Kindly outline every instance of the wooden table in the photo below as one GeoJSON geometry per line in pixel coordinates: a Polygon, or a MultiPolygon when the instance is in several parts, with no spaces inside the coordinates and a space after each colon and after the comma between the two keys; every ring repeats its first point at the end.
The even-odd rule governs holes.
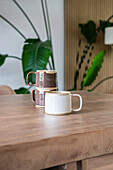
{"type": "MultiPolygon", "coordinates": [[[[23,95],[1,96],[0,99],[0,170],[33,170],[42,169],[55,166],[60,165],[66,164],[67,169],[71,170],[77,169],[78,161],[81,161],[82,169],[87,170],[98,169],[102,167],[109,167],[113,170],[113,156],[109,153],[113,153],[113,95],[107,94],[99,94],[84,92],[78,92],[83,98],[83,107],[81,111],[77,113],[73,113],[69,115],[59,116],[52,116],[44,114],[44,108],[35,108],[32,103],[30,95],[23,95]],[[100,156],[105,155],[107,156],[100,156]]],[[[77,98],[73,98],[73,108],[77,107],[79,102],[77,98]]],[[[105,170],[109,170],[108,168],[105,170]]]]}

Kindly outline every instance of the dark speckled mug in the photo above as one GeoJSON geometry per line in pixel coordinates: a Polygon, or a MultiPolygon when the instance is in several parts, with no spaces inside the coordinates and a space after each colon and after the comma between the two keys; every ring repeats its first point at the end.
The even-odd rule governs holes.
{"type": "Polygon", "coordinates": [[[57,87],[56,80],[57,72],[54,70],[37,70],[37,72],[29,72],[27,75],[27,81],[28,85],[37,87],[42,88],[48,88],[57,87]],[[36,84],[33,84],[29,83],[29,75],[31,74],[36,74],[36,84]]]}
{"type": "Polygon", "coordinates": [[[33,90],[32,93],[32,100],[34,103],[36,107],[45,107],[45,93],[48,91],[57,91],[57,88],[47,88],[45,89],[41,88],[37,88],[33,90]]]}

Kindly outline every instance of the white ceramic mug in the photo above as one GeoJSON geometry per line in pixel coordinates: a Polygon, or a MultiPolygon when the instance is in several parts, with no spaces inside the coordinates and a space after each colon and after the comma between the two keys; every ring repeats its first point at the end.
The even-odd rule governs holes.
{"type": "Polygon", "coordinates": [[[74,111],[80,111],[82,107],[82,97],[78,94],[71,94],[70,92],[66,91],[48,91],[47,93],[46,91],[45,98],[45,113],[49,114],[58,115],[72,113],[70,112],[74,111]],[[78,96],[80,99],[80,107],[78,109],[74,109],[74,110],[72,108],[72,96],[78,96]]]}

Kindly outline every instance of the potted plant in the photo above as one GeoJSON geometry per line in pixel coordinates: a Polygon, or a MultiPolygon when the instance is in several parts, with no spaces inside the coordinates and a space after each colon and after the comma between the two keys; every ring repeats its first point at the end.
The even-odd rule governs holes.
{"type": "MultiPolygon", "coordinates": [[[[88,70],[88,65],[89,65],[92,54],[96,40],[100,31],[103,31],[104,33],[105,28],[108,27],[113,26],[113,23],[109,22],[113,17],[113,15],[112,15],[105,21],[100,20],[100,24],[98,28],[96,28],[96,26],[95,22],[91,20],[84,24],[79,24],[79,26],[81,30],[81,35],[82,33],[85,37],[87,41],[87,43],[84,48],[81,56],[80,57],[79,52],[81,44],[81,38],[79,39],[77,55],[76,56],[76,67],[74,79],[74,88],[70,90],[76,90],[77,88],[77,82],[79,75],[79,73],[83,63],[84,63],[84,59],[86,58],[87,55],[87,61],[85,67],[85,72],[83,74],[83,81],[81,83],[81,90],[86,86],[88,86],[92,84],[95,80],[98,74],[98,73],[102,66],[103,60],[104,62],[105,51],[103,50],[96,55],[93,59],[92,65],[91,65],[88,70]]],[[[99,82],[91,89],[88,91],[92,91],[102,83],[107,80],[111,78],[113,78],[113,76],[109,76],[111,77],[107,77],[99,82]]]]}
{"type": "MultiPolygon", "coordinates": [[[[0,54],[0,66],[4,64],[5,60],[8,58],[14,58],[18,60],[21,60],[22,64],[23,73],[25,82],[26,84],[26,77],[27,73],[31,71],[42,70],[47,69],[47,64],[49,64],[49,69],[51,70],[55,70],[55,67],[53,53],[52,41],[51,32],[50,26],[48,9],[47,5],[47,1],[45,1],[41,0],[41,3],[43,14],[46,30],[47,39],[46,41],[42,41],[39,35],[32,22],[28,16],[23,9],[16,0],[12,0],[20,10],[26,18],[34,31],[37,37],[38,38],[33,38],[27,39],[23,33],[13,24],[4,17],[5,16],[0,15],[0,18],[4,20],[6,22],[20,34],[24,40],[23,50],[22,54],[22,58],[20,58],[16,56],[11,56],[7,54],[0,54]],[[51,61],[50,63],[50,59],[51,57],[51,61]]],[[[28,89],[32,87],[26,88],[21,87],[21,88],[14,91],[18,94],[19,93],[23,94],[24,93],[30,93],[28,89]]],[[[34,75],[32,75],[29,80],[30,81],[33,83],[35,78],[34,75]]]]}

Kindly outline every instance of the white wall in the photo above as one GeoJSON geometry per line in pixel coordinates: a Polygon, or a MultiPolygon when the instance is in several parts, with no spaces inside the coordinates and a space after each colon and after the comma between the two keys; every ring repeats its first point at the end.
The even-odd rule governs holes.
{"type": "MultiPolygon", "coordinates": [[[[49,9],[50,19],[51,28],[52,32],[53,46],[55,60],[55,64],[58,75],[59,90],[63,90],[64,88],[64,0],[47,0],[49,9]]],[[[3,54],[7,54],[20,57],[21,59],[22,52],[22,48],[24,43],[24,39],[10,26],[0,18],[0,53],[3,54]]],[[[9,20],[17,27],[18,27],[27,38],[31,38],[36,37],[35,33],[34,32],[29,24],[23,15],[17,7],[13,2],[12,0],[0,0],[0,14],[7,18],[9,20]]],[[[6,61],[4,65],[0,67],[0,84],[5,84],[11,86],[13,89],[26,86],[24,82],[21,61],[13,59],[6,59],[6,61]]],[[[22,7],[26,12],[32,21],[38,32],[42,40],[46,40],[46,33],[44,23],[41,6],[41,0],[17,0],[22,7]]]]}

